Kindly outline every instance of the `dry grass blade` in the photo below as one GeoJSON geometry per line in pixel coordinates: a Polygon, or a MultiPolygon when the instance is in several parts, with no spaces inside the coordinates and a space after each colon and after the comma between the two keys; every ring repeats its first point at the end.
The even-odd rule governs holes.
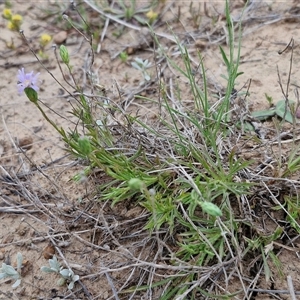
{"type": "Polygon", "coordinates": [[[287,278],[287,282],[289,290],[290,296],[291,296],[291,300],[296,300],[296,296],[294,288],[292,279],[290,275],[288,275],[287,278]]]}

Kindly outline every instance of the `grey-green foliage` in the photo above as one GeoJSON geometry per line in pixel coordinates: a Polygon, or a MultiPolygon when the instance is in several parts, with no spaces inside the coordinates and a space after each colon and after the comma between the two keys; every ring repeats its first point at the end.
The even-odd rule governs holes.
{"type": "Polygon", "coordinates": [[[138,70],[141,71],[143,76],[146,81],[149,81],[151,78],[147,71],[145,70],[151,66],[151,62],[150,62],[146,59],[147,60],[143,60],[140,58],[135,58],[135,61],[131,63],[132,67],[133,67],[138,70]]]}
{"type": "Polygon", "coordinates": [[[16,269],[10,265],[6,264],[7,263],[2,263],[2,267],[0,269],[0,279],[10,278],[16,280],[12,286],[12,288],[14,288],[18,287],[21,283],[21,270],[22,266],[23,258],[21,253],[18,253],[17,256],[17,267],[16,269]]]}
{"type": "Polygon", "coordinates": [[[49,266],[51,267],[44,266],[40,267],[43,272],[50,273],[56,273],[62,276],[61,280],[59,280],[59,285],[62,285],[66,283],[64,282],[68,282],[68,289],[73,289],[75,282],[79,280],[79,276],[74,274],[74,272],[70,269],[63,269],[63,268],[58,261],[55,255],[54,255],[52,259],[49,259],[49,266]]]}
{"type": "Polygon", "coordinates": [[[276,115],[288,122],[292,124],[293,124],[294,120],[294,114],[293,109],[295,109],[295,102],[291,100],[288,101],[284,100],[280,100],[275,106],[268,108],[270,109],[264,110],[256,111],[252,113],[252,116],[260,120],[265,120],[276,115]]]}

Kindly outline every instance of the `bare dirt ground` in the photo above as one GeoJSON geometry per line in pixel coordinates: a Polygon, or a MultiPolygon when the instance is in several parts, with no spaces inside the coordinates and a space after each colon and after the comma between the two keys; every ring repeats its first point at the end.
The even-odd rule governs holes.
{"type": "MultiPolygon", "coordinates": [[[[26,97],[17,95],[17,70],[22,67],[29,71],[40,72],[41,87],[40,96],[49,107],[46,111],[52,119],[65,126],[69,123],[52,112],[53,110],[67,117],[70,103],[60,87],[37,61],[17,33],[6,28],[6,20],[0,18],[0,116],[0,162],[1,166],[0,195],[0,262],[15,264],[17,252],[21,252],[25,260],[22,284],[16,289],[11,288],[12,282],[0,283],[0,299],[115,299],[113,287],[121,289],[123,285],[127,288],[142,280],[138,271],[140,260],[153,256],[156,250],[154,243],[143,244],[143,236],[148,234],[142,229],[147,213],[141,208],[133,206],[130,202],[111,208],[110,204],[96,201],[94,187],[100,181],[107,180],[94,174],[88,181],[77,183],[71,178],[85,168],[77,161],[73,161],[63,150],[64,146],[58,135],[26,97]],[[68,291],[66,286],[61,287],[56,284],[57,276],[43,273],[39,268],[48,264],[47,250],[55,250],[57,257],[66,261],[81,278],[72,291],[68,291]],[[132,226],[142,235],[138,237],[130,235],[132,226]],[[6,47],[12,40],[15,46],[13,50],[6,47]]],[[[283,98],[278,81],[277,67],[285,82],[288,74],[290,54],[278,54],[293,38],[295,42],[293,66],[291,79],[292,89],[300,85],[300,75],[299,71],[300,57],[299,45],[300,41],[300,1],[263,1],[253,4],[244,19],[240,70],[245,73],[239,78],[237,89],[245,92],[251,79],[248,101],[251,110],[268,108],[265,93],[273,98],[275,102],[283,98]]],[[[201,21],[194,28],[188,1],[166,1],[164,14],[156,31],[161,33],[168,32],[168,38],[160,37],[161,43],[179,60],[175,45],[171,38],[171,31],[166,28],[165,21],[193,53],[201,50],[211,86],[221,92],[225,82],[220,76],[226,72],[217,46],[226,44],[223,2],[210,1],[205,9],[203,2],[194,1],[195,8],[200,6],[201,21]]],[[[153,60],[153,54],[150,46],[151,36],[126,27],[118,39],[113,35],[121,26],[110,20],[103,42],[95,41],[99,51],[95,55],[94,69],[99,77],[99,81],[112,99],[118,99],[118,86],[130,104],[128,110],[149,113],[148,118],[156,119],[149,103],[131,102],[132,95],[139,94],[141,75],[128,64],[121,62],[117,54],[123,51],[129,51],[129,62],[136,57],[153,60]]],[[[32,47],[37,48],[39,36],[44,32],[54,36],[64,30],[64,21],[56,17],[69,7],[63,3],[54,7],[55,1],[13,1],[13,10],[24,17],[22,28],[32,47]],[[41,7],[49,9],[54,15],[47,18],[41,7]]],[[[257,280],[256,289],[287,290],[286,276],[291,275],[295,290],[300,292],[300,263],[298,253],[287,248],[283,248],[279,257],[282,262],[283,277],[271,278],[268,283],[263,276],[257,279],[253,273],[251,280],[257,280]]],[[[79,77],[83,77],[88,47],[84,42],[84,38],[72,29],[68,29],[66,44],[71,53],[71,60],[79,77]]],[[[56,62],[53,50],[50,46],[45,50],[50,59],[43,62],[60,82],[62,77],[56,62]]],[[[140,293],[132,297],[127,294],[120,294],[119,299],[159,299],[159,287],[152,295],[140,293]]],[[[250,299],[289,299],[283,294],[270,296],[257,292],[250,299]]],[[[233,18],[238,19],[244,1],[232,1],[233,18]]],[[[232,279],[228,288],[232,293],[241,289],[240,282],[232,279]]],[[[150,87],[142,90],[141,95],[155,95],[156,91],[150,87]]],[[[257,152],[248,152],[249,159],[256,159],[257,152]]],[[[167,69],[164,74],[168,78],[172,77],[172,69],[167,69]]],[[[92,23],[99,16],[90,12],[92,23]]],[[[249,299],[242,295],[238,295],[233,299],[249,299]]],[[[150,71],[154,76],[156,72],[154,67],[150,71]]],[[[0,10],[5,5],[0,1],[0,10]]],[[[188,84],[181,80],[180,85],[188,84]]]]}

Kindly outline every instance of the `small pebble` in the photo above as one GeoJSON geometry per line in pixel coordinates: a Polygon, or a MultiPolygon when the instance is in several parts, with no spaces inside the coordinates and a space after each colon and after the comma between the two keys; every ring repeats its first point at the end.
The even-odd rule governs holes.
{"type": "Polygon", "coordinates": [[[32,148],[33,140],[34,139],[30,136],[27,137],[26,137],[19,139],[19,141],[18,146],[23,149],[26,150],[28,150],[32,148]]]}
{"type": "Polygon", "coordinates": [[[55,247],[51,244],[49,244],[44,248],[43,253],[43,257],[48,260],[48,259],[52,259],[54,254],[55,254],[55,247]]]}
{"type": "Polygon", "coordinates": [[[65,31],[61,31],[59,32],[53,36],[53,42],[58,45],[60,45],[64,43],[66,41],[67,37],[67,32],[65,31]]]}

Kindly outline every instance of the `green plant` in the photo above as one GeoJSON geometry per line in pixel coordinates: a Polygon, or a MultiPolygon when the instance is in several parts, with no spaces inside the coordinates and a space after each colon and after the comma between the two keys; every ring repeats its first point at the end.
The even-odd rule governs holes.
{"type": "Polygon", "coordinates": [[[282,173],[281,171],[279,175],[286,178],[294,174],[299,170],[300,170],[300,157],[298,156],[299,146],[294,146],[294,147],[288,156],[288,161],[287,159],[286,165],[282,173]]]}
{"type": "MultiPolygon", "coordinates": [[[[61,135],[69,150],[73,155],[86,161],[90,166],[84,176],[94,167],[100,168],[111,178],[110,182],[99,186],[102,200],[111,200],[113,205],[126,199],[134,199],[151,213],[145,228],[153,233],[167,226],[170,235],[179,227],[184,228],[183,232],[179,233],[180,238],[173,262],[176,266],[177,259],[187,264],[192,260],[195,267],[211,263],[215,260],[221,263],[228,251],[233,258],[233,253],[238,246],[236,235],[239,225],[234,216],[230,201],[231,196],[238,197],[247,193],[251,184],[234,180],[235,176],[249,164],[236,158],[233,152],[229,154],[226,163],[219,151],[219,139],[227,136],[228,132],[226,123],[229,119],[230,101],[236,78],[241,74],[238,70],[239,50],[236,59],[234,52],[233,26],[229,14],[229,8],[227,3],[226,13],[230,38],[229,57],[227,57],[224,50],[220,48],[222,56],[227,67],[227,88],[225,98],[216,105],[210,104],[204,65],[199,54],[203,77],[203,87],[199,86],[192,70],[192,61],[186,48],[178,43],[185,69],[181,69],[166,54],[166,58],[182,74],[188,79],[194,102],[194,108],[183,111],[176,107],[172,107],[166,97],[167,93],[162,91],[162,108],[168,113],[166,118],[160,116],[160,121],[168,136],[155,129],[141,119],[125,114],[124,140],[118,140],[119,147],[116,147],[116,140],[106,124],[111,112],[100,100],[93,108],[90,100],[81,90],[73,75],[68,49],[64,46],[60,47],[59,54],[73,82],[72,87],[79,93],[72,114],[79,119],[74,128],[67,132],[49,119],[43,110],[37,92],[29,86],[24,89],[27,96],[37,107],[46,119],[61,135]],[[130,145],[130,154],[123,150],[126,143],[135,142],[125,139],[129,129],[140,133],[141,127],[148,138],[159,140],[164,154],[155,160],[148,150],[149,141],[138,134],[139,146],[130,145]],[[80,133],[78,124],[82,124],[84,130],[80,133]],[[179,124],[184,124],[184,130],[179,130],[179,124]],[[192,137],[198,135],[200,143],[192,137]]],[[[172,296],[189,293],[192,281],[196,274],[182,271],[176,277],[182,284],[172,286],[172,296]]],[[[141,71],[145,80],[151,80],[147,70],[151,65],[149,61],[136,58],[131,66],[141,71]]],[[[73,274],[59,271],[60,267],[52,260],[48,269],[42,268],[50,272],[58,272],[72,282],[73,274]]],[[[114,110],[121,110],[116,106],[114,110]]]]}
{"type": "Polygon", "coordinates": [[[21,278],[22,280],[21,273],[22,266],[23,260],[23,258],[21,253],[17,253],[17,264],[16,269],[10,265],[6,264],[7,263],[2,263],[2,267],[0,269],[0,279],[4,279],[9,278],[15,280],[14,285],[13,283],[12,288],[14,288],[18,287],[21,283],[21,278]]]}
{"type": "Polygon", "coordinates": [[[289,108],[294,106],[294,101],[290,100],[289,99],[288,105],[285,100],[281,100],[277,102],[277,103],[274,107],[270,107],[270,108],[266,110],[256,111],[251,114],[253,117],[259,120],[265,120],[276,115],[288,122],[292,124],[293,124],[294,120],[294,112],[289,108]]]}
{"type": "Polygon", "coordinates": [[[134,62],[131,63],[132,67],[142,72],[143,77],[145,81],[149,81],[151,78],[147,71],[148,68],[151,67],[151,62],[150,62],[146,59],[147,60],[143,60],[140,58],[135,58],[134,62]]]}
{"type": "Polygon", "coordinates": [[[2,13],[3,18],[7,20],[7,26],[10,30],[15,31],[19,31],[22,23],[23,22],[23,18],[21,15],[17,14],[13,14],[10,8],[5,8],[2,13]]]}
{"type": "Polygon", "coordinates": [[[128,59],[128,54],[127,53],[122,51],[119,56],[121,61],[124,63],[126,63],[128,59]]]}
{"type": "Polygon", "coordinates": [[[88,20],[88,15],[87,11],[86,6],[82,5],[76,5],[75,1],[71,2],[70,5],[64,2],[55,0],[50,6],[43,6],[40,8],[40,17],[49,21],[52,25],[57,26],[61,29],[65,30],[69,30],[75,28],[83,31],[84,32],[88,32],[92,29],[97,32],[102,25],[101,19],[94,22],[90,21],[89,24],[84,20],[88,20]],[[64,19],[67,22],[63,22],[64,19]]]}
{"type": "Polygon", "coordinates": [[[116,1],[118,2],[119,6],[122,9],[115,9],[111,11],[115,14],[116,14],[117,18],[123,18],[128,21],[132,19],[134,19],[140,23],[145,25],[146,21],[140,14],[146,12],[147,10],[147,6],[143,8],[137,9],[137,7],[136,0],[131,0],[127,1],[121,0],[116,1]]]}
{"type": "Polygon", "coordinates": [[[274,251],[274,244],[276,240],[280,237],[283,231],[282,227],[277,227],[272,234],[266,235],[261,235],[255,239],[253,240],[245,238],[248,244],[248,246],[245,250],[245,255],[250,249],[253,250],[258,250],[259,255],[262,257],[262,263],[263,261],[262,267],[264,270],[266,281],[269,282],[271,277],[272,277],[272,272],[269,265],[269,261],[271,261],[277,270],[278,274],[282,277],[282,265],[280,261],[276,255],[274,251]]]}
{"type": "Polygon", "coordinates": [[[195,8],[193,2],[190,2],[189,9],[189,13],[190,13],[194,29],[195,28],[199,28],[199,27],[201,23],[202,18],[201,17],[201,7],[199,2],[198,4],[198,8],[195,8]]]}
{"type": "Polygon", "coordinates": [[[119,0],[118,1],[119,5],[121,6],[124,12],[124,16],[126,20],[130,20],[134,15],[135,13],[136,1],[134,0],[130,0],[129,5],[125,4],[125,1],[119,0]]]}
{"type": "MultiPolygon", "coordinates": [[[[158,250],[165,241],[172,240],[172,248],[166,246],[166,256],[171,265],[172,275],[152,284],[146,284],[124,289],[122,293],[151,289],[155,286],[164,286],[161,299],[197,299],[199,293],[215,298],[211,291],[205,291],[205,283],[210,274],[202,274],[204,267],[211,267],[211,275],[215,272],[226,275],[227,266],[233,266],[241,279],[241,267],[236,261],[241,262],[245,256],[258,255],[260,267],[264,269],[267,280],[271,277],[270,261],[280,269],[280,263],[272,246],[281,235],[283,230],[279,227],[272,233],[259,232],[252,219],[252,205],[247,202],[247,195],[261,183],[248,177],[248,168],[252,161],[239,156],[240,134],[238,124],[234,123],[232,101],[234,97],[237,78],[242,74],[239,70],[239,65],[241,42],[241,27],[239,26],[237,39],[233,21],[230,15],[228,0],[226,2],[226,27],[228,47],[220,47],[220,54],[227,71],[223,76],[226,80],[226,94],[216,101],[211,95],[204,62],[201,53],[195,58],[178,38],[176,46],[180,53],[180,60],[175,61],[160,43],[154,31],[152,31],[159,58],[166,61],[172,67],[176,78],[183,77],[187,83],[184,88],[192,103],[185,105],[179,81],[174,94],[170,95],[170,87],[160,81],[157,87],[160,96],[153,99],[134,94],[139,101],[149,103],[157,108],[157,124],[150,123],[148,117],[140,114],[132,115],[121,106],[99,93],[98,85],[91,74],[92,95],[85,93],[73,73],[72,63],[67,46],[59,47],[59,55],[62,62],[58,59],[60,69],[66,69],[67,77],[62,70],[66,85],[60,84],[74,101],[71,113],[74,120],[66,130],[51,120],[45,112],[32,73],[25,73],[24,76],[32,74],[23,83],[21,87],[45,118],[60,134],[66,146],[66,150],[85,165],[84,170],[72,178],[78,182],[86,181],[93,169],[101,170],[110,180],[104,183],[100,183],[95,192],[100,194],[99,201],[109,201],[113,207],[121,202],[130,200],[131,204],[140,205],[148,211],[148,217],[144,227],[151,238],[155,234],[158,250]],[[200,81],[194,69],[195,59],[200,73],[200,81]],[[248,209],[247,215],[241,217],[244,209],[248,209]],[[119,118],[114,117],[117,112],[119,118]]],[[[43,267],[43,271],[58,273],[73,286],[79,278],[70,269],[62,269],[55,256],[49,263],[50,267],[43,267]]],[[[256,118],[277,115],[288,121],[292,113],[292,102],[284,101],[278,103],[272,112],[256,112],[256,118]],[[289,103],[290,109],[285,109],[289,103]]],[[[287,208],[290,221],[293,227],[297,227],[298,209],[298,200],[291,198],[286,200],[285,206],[278,204],[278,210],[287,208]]],[[[137,57],[131,66],[141,72],[146,82],[151,79],[147,69],[151,66],[149,61],[137,57]]],[[[284,173],[285,178],[300,169],[296,151],[291,155],[284,173]]],[[[132,0],[129,6],[121,6],[125,11],[125,19],[134,18],[132,9],[135,4],[132,0]]],[[[223,292],[222,298],[229,298],[237,293],[223,292]]],[[[92,51],[91,39],[86,39],[90,44],[92,51]]],[[[123,55],[121,59],[127,60],[127,56],[123,55]]]]}
{"type": "Polygon", "coordinates": [[[265,94],[266,99],[271,107],[273,104],[273,100],[272,96],[269,96],[266,92],[265,94]]]}
{"type": "MultiPolygon", "coordinates": [[[[108,1],[103,1],[97,5],[92,1],[86,0],[85,3],[101,14],[100,15],[109,17],[114,19],[118,23],[127,26],[132,27],[129,22],[133,20],[143,25],[147,24],[147,19],[143,15],[148,12],[149,12],[149,8],[153,8],[157,5],[157,1],[144,2],[147,4],[138,7],[136,0],[131,0],[127,1],[125,0],[121,0],[115,1],[111,6],[108,1]]],[[[149,22],[149,17],[148,20],[149,22]]]]}
{"type": "Polygon", "coordinates": [[[63,269],[63,268],[57,260],[56,256],[54,255],[52,259],[49,259],[49,266],[51,267],[43,266],[42,265],[41,270],[46,273],[55,273],[61,275],[62,278],[58,280],[58,285],[64,285],[67,281],[68,285],[68,289],[71,290],[73,289],[75,282],[79,280],[79,276],[74,274],[74,272],[70,269],[63,269]]]}
{"type": "Polygon", "coordinates": [[[299,233],[300,233],[299,219],[300,217],[300,207],[299,196],[297,195],[293,196],[289,196],[287,195],[284,197],[286,209],[286,219],[295,230],[299,233]]]}

